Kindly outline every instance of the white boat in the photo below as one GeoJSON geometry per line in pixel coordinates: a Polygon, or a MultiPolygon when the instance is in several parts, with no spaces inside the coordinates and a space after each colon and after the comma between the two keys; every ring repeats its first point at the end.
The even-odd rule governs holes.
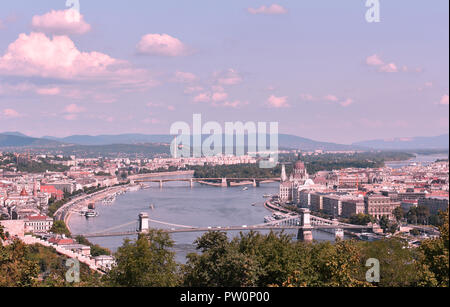
{"type": "Polygon", "coordinates": [[[93,210],[89,210],[85,212],[85,217],[88,218],[93,217],[97,217],[98,215],[99,214],[95,211],[93,210]]]}
{"type": "Polygon", "coordinates": [[[248,190],[248,187],[245,187],[241,190],[246,191],[248,190]]]}

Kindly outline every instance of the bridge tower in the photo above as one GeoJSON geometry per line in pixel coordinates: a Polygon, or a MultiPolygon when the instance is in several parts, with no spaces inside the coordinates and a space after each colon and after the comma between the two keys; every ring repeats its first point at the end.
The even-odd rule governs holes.
{"type": "Polygon", "coordinates": [[[307,242],[313,242],[312,229],[310,215],[310,210],[306,208],[301,208],[300,211],[301,211],[300,216],[300,226],[304,226],[298,230],[298,240],[299,240],[307,242]]]}
{"type": "Polygon", "coordinates": [[[143,233],[148,232],[149,228],[149,217],[147,213],[143,212],[139,214],[139,227],[138,231],[141,233],[143,233]]]}
{"type": "Polygon", "coordinates": [[[227,179],[226,178],[222,178],[221,187],[227,187],[228,186],[227,181],[227,179]]]}
{"type": "MultiPolygon", "coordinates": [[[[343,240],[344,238],[344,230],[341,228],[336,228],[334,229],[335,235],[335,239],[338,240],[338,239],[343,240]]],[[[333,223],[334,225],[338,225],[339,223],[337,219],[333,219],[333,223]]]]}

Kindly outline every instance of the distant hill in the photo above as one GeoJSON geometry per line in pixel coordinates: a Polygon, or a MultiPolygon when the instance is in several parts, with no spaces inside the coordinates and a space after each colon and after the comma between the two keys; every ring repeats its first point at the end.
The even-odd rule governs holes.
{"type": "Polygon", "coordinates": [[[56,146],[62,144],[56,141],[30,137],[23,135],[16,134],[0,133],[0,148],[9,147],[39,147],[56,146]]]}
{"type": "MultiPolygon", "coordinates": [[[[135,134],[122,134],[120,135],[100,135],[96,136],[84,135],[75,135],[62,138],[56,138],[47,136],[43,138],[62,142],[80,145],[100,145],[123,144],[155,143],[171,143],[175,136],[167,135],[157,135],[135,134]]],[[[279,134],[279,148],[292,148],[306,150],[315,150],[319,149],[326,150],[350,150],[359,148],[359,146],[344,145],[340,144],[324,142],[320,142],[309,139],[287,134],[279,134]]]]}
{"type": "Polygon", "coordinates": [[[380,150],[403,150],[426,149],[449,149],[449,134],[445,134],[440,136],[430,137],[417,137],[405,138],[383,139],[364,141],[355,143],[352,145],[367,147],[380,150]]]}
{"type": "MultiPolygon", "coordinates": [[[[424,137],[402,138],[372,140],[357,142],[351,145],[317,141],[310,139],[287,134],[279,134],[278,140],[280,149],[300,149],[306,151],[320,150],[331,151],[356,150],[408,150],[431,149],[449,149],[449,134],[433,137],[424,137]]],[[[111,135],[99,135],[95,136],[87,135],[74,135],[62,138],[47,136],[40,138],[35,138],[27,136],[19,132],[5,132],[0,134],[0,147],[16,147],[53,146],[57,147],[69,144],[73,145],[90,146],[123,145],[164,144],[170,144],[175,136],[167,135],[127,134],[111,135]]],[[[225,136],[223,136],[222,141],[225,145],[225,136]]],[[[202,141],[208,136],[203,135],[202,141]]],[[[269,144],[269,135],[267,138],[267,144],[269,144]]],[[[193,142],[191,138],[191,146],[193,142]]]]}
{"type": "Polygon", "coordinates": [[[49,136],[45,136],[42,138],[57,141],[65,143],[81,145],[101,145],[124,144],[153,143],[169,143],[173,140],[173,136],[167,135],[156,135],[134,134],[122,134],[118,135],[100,135],[96,136],[84,135],[74,135],[62,138],[58,138],[49,136]]]}

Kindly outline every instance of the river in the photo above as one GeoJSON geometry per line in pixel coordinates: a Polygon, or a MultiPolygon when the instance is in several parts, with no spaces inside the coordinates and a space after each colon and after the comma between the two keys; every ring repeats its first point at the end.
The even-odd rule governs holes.
{"type": "MultiPolygon", "coordinates": [[[[73,233],[90,233],[101,232],[112,227],[136,221],[136,224],[126,226],[118,229],[114,229],[113,232],[134,230],[137,226],[137,219],[140,212],[148,212],[150,219],[177,224],[199,227],[218,226],[235,226],[259,224],[263,222],[264,216],[272,214],[263,205],[264,201],[263,194],[278,194],[279,183],[262,184],[259,188],[250,186],[245,192],[242,187],[221,188],[197,184],[191,189],[188,182],[167,182],[161,190],[158,183],[153,183],[150,188],[124,194],[117,197],[116,201],[109,205],[97,204],[98,217],[89,219],[75,214],[71,217],[69,225],[73,233]],[[150,209],[150,204],[154,204],[154,210],[150,209]]],[[[185,263],[187,254],[196,251],[193,243],[202,233],[176,233],[170,235],[175,242],[176,262],[185,263]]],[[[387,163],[389,167],[398,168],[414,162],[426,164],[447,157],[447,155],[417,155],[416,158],[406,161],[387,163]]],[[[89,238],[90,241],[114,251],[123,244],[124,237],[107,237],[103,238],[89,238]]],[[[334,235],[321,231],[313,231],[314,239],[319,241],[328,240],[334,240],[334,235]]],[[[150,227],[165,228],[170,227],[150,222],[150,227]]],[[[297,233],[294,229],[286,232],[293,234],[295,238],[297,233]]],[[[169,178],[186,177],[186,175],[172,176],[169,178]]],[[[230,236],[237,235],[239,232],[230,232],[230,236]]],[[[154,177],[153,179],[169,177],[154,177]]]]}
{"type": "Polygon", "coordinates": [[[448,155],[446,154],[438,154],[426,155],[414,154],[417,155],[413,158],[409,160],[404,161],[400,161],[386,162],[386,166],[390,167],[394,169],[401,168],[405,166],[407,166],[412,163],[415,163],[424,165],[424,166],[434,162],[439,159],[448,159],[448,155]]]}
{"type": "MultiPolygon", "coordinates": [[[[69,222],[72,233],[89,233],[100,232],[115,226],[125,224],[132,221],[137,221],[139,212],[147,212],[150,219],[177,224],[200,227],[217,226],[235,226],[259,224],[264,222],[264,216],[272,214],[263,206],[264,200],[263,195],[278,193],[278,183],[263,184],[259,187],[249,186],[245,192],[242,187],[219,188],[197,184],[191,189],[188,182],[171,182],[164,184],[163,188],[159,189],[159,184],[153,183],[150,188],[124,194],[117,197],[116,201],[109,205],[98,203],[96,209],[100,213],[98,217],[88,219],[82,216],[73,214],[69,222]],[[150,209],[150,204],[154,204],[154,210],[150,209]]],[[[180,263],[185,263],[185,256],[190,252],[196,252],[193,243],[202,233],[176,233],[170,235],[175,243],[176,260],[180,263]]],[[[115,251],[122,245],[124,237],[107,237],[103,238],[89,238],[90,241],[115,251]]],[[[313,235],[315,240],[334,240],[334,235],[321,231],[314,231],[313,235]]],[[[114,229],[113,232],[135,230],[137,225],[129,225],[122,228],[114,229]]],[[[150,222],[150,227],[161,228],[168,228],[166,226],[150,222]]],[[[287,232],[292,234],[296,237],[297,233],[294,229],[287,232]]],[[[239,234],[237,232],[230,232],[230,236],[239,234]]]]}

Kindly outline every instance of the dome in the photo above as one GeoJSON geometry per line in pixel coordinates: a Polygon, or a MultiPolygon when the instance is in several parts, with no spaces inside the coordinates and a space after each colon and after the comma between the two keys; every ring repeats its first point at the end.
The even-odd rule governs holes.
{"type": "Polygon", "coordinates": [[[314,183],[312,179],[307,179],[304,184],[305,186],[309,186],[314,185],[314,183]]]}
{"type": "Polygon", "coordinates": [[[305,167],[304,163],[301,161],[297,161],[295,164],[294,169],[304,169],[305,167]]]}

